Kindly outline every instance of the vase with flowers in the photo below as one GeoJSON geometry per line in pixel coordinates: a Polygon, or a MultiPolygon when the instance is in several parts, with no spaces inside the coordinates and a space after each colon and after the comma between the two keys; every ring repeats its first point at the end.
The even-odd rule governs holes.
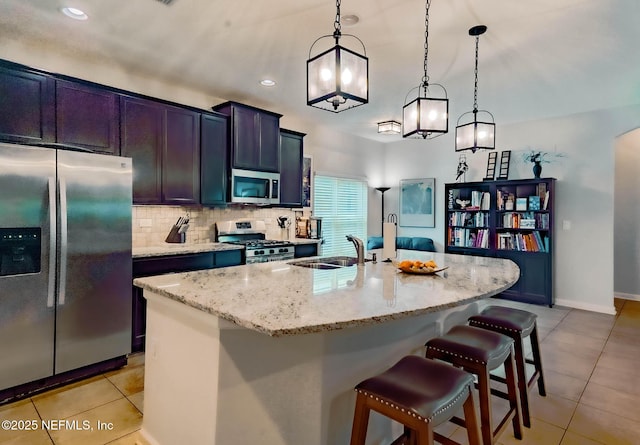
{"type": "Polygon", "coordinates": [[[523,153],[523,161],[533,163],[533,173],[535,178],[540,178],[542,171],[542,163],[548,163],[552,162],[552,158],[565,156],[561,153],[551,153],[540,151],[531,150],[523,153]]]}

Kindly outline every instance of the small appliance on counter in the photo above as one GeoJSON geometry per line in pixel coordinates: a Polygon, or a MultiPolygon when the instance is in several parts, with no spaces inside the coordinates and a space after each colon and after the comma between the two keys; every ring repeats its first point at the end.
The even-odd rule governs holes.
{"type": "Polygon", "coordinates": [[[310,239],[321,239],[322,233],[321,227],[322,225],[322,219],[318,217],[309,217],[309,226],[308,233],[310,239]]]}
{"type": "Polygon", "coordinates": [[[308,231],[309,227],[308,221],[309,221],[308,217],[296,216],[295,233],[296,238],[309,238],[308,231]]]}
{"type": "Polygon", "coordinates": [[[290,217],[286,216],[281,216],[277,218],[278,226],[279,226],[281,230],[281,239],[284,240],[288,240],[289,238],[289,229],[291,225],[290,217]]]}
{"type": "Polygon", "coordinates": [[[221,221],[216,223],[216,240],[219,242],[244,245],[245,249],[246,264],[258,263],[294,259],[294,245],[290,241],[276,240],[266,240],[266,225],[264,221],[254,220],[232,220],[230,221],[221,221]]]}
{"type": "Polygon", "coordinates": [[[186,243],[186,233],[189,227],[189,220],[190,218],[188,214],[186,217],[180,217],[176,223],[172,227],[165,241],[165,242],[170,243],[186,243]]]}

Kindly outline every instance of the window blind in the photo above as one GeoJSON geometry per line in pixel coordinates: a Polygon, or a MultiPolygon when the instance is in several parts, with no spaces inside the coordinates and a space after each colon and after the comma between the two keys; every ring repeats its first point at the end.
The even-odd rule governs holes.
{"type": "Polygon", "coordinates": [[[367,185],[365,181],[361,180],[315,174],[314,179],[313,196],[313,215],[322,218],[322,236],[324,240],[322,247],[322,256],[344,255],[355,256],[355,249],[352,243],[346,239],[346,235],[353,235],[361,239],[366,243],[367,225],[367,185]]]}

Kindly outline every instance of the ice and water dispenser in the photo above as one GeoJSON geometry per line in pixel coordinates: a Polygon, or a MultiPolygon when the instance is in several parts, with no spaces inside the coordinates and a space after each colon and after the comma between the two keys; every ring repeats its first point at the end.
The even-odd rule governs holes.
{"type": "Polygon", "coordinates": [[[35,273],[39,273],[41,266],[41,228],[0,228],[0,276],[17,275],[35,273]]]}

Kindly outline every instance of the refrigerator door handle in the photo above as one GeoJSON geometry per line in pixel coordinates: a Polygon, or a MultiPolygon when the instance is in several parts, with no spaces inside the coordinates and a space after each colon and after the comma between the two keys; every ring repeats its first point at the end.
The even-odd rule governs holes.
{"type": "Polygon", "coordinates": [[[47,307],[53,307],[55,299],[55,286],[56,264],[56,213],[56,190],[55,177],[48,177],[49,210],[49,273],[48,284],[47,303],[47,307]]]}
{"type": "Polygon", "coordinates": [[[60,259],[59,278],[58,301],[59,305],[65,305],[66,289],[67,263],[68,236],[67,229],[67,197],[66,180],[62,176],[59,180],[60,206],[60,259]]]}

